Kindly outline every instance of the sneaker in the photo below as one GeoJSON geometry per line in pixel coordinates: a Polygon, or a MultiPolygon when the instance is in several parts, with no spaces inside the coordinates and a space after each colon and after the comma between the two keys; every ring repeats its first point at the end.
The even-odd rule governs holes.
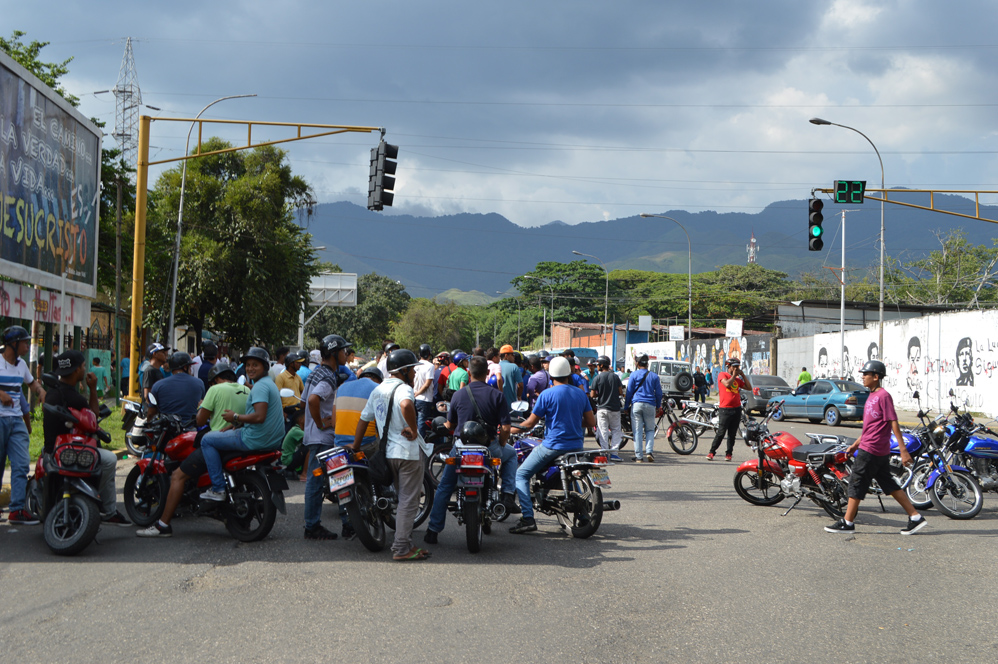
{"type": "Polygon", "coordinates": [[[825,526],[824,531],[831,533],[853,533],[855,530],[855,524],[847,525],[843,519],[840,519],[830,526],[825,526]]]}
{"type": "Polygon", "coordinates": [[[715,455],[713,452],[711,452],[707,454],[706,459],[709,460],[713,460],[715,455]]]}
{"type": "Polygon", "coordinates": [[[102,515],[102,523],[112,525],[124,527],[128,527],[133,524],[119,512],[116,512],[110,515],[102,515]]]}
{"type": "Polygon", "coordinates": [[[11,525],[37,525],[40,523],[39,519],[24,509],[12,511],[9,515],[8,520],[11,525]]]}
{"type": "Polygon", "coordinates": [[[647,454],[645,458],[647,462],[651,463],[655,462],[653,454],[647,454]]]}
{"type": "Polygon", "coordinates": [[[632,457],[632,460],[636,463],[645,463],[645,459],[640,457],[632,457]]]}
{"type": "Polygon", "coordinates": [[[438,544],[438,533],[428,529],[424,535],[424,542],[430,544],[438,544]]]}
{"type": "Polygon", "coordinates": [[[927,525],[927,520],[923,517],[917,521],[914,521],[910,518],[908,519],[907,526],[899,532],[904,535],[910,535],[915,533],[927,525]]]}
{"type": "Polygon", "coordinates": [[[521,517],[517,523],[509,529],[509,532],[515,534],[521,534],[536,531],[537,529],[535,518],[521,517]]]}
{"type": "Polygon", "coordinates": [[[200,494],[200,499],[203,500],[218,502],[225,502],[226,498],[226,495],[224,491],[216,491],[210,488],[209,489],[200,494]]]}
{"type": "Polygon", "coordinates": [[[312,528],[305,528],[304,533],[304,538],[308,540],[334,540],[338,538],[338,535],[326,529],[320,524],[312,528]]]}
{"type": "Polygon", "coordinates": [[[505,507],[508,514],[520,514],[521,510],[516,502],[513,494],[503,493],[501,497],[501,502],[505,507]]]}
{"type": "Polygon", "coordinates": [[[139,530],[135,533],[139,537],[147,538],[160,537],[171,537],[173,533],[171,525],[161,526],[157,521],[147,528],[139,530]]]}
{"type": "Polygon", "coordinates": [[[340,537],[346,541],[350,541],[354,540],[357,536],[355,531],[352,527],[348,525],[344,525],[341,530],[340,537]]]}
{"type": "Polygon", "coordinates": [[[732,455],[730,454],[726,454],[725,456],[725,460],[729,462],[732,461],[732,455]]]}
{"type": "Polygon", "coordinates": [[[610,457],[609,455],[609,460],[612,462],[622,462],[623,460],[619,455],[611,453],[610,457]]]}

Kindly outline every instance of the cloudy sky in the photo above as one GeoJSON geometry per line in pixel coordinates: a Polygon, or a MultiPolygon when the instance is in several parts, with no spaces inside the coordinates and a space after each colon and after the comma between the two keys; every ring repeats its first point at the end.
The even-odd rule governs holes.
{"type": "MultiPolygon", "coordinates": [[[[865,179],[879,187],[880,171],[875,153],[861,136],[842,128],[813,126],[806,121],[815,115],[862,130],[881,150],[888,187],[998,190],[998,38],[998,3],[970,0],[647,1],[365,2],[79,2],[2,2],[4,34],[23,29],[28,38],[52,42],[41,54],[50,62],[74,56],[66,87],[82,99],[82,112],[114,124],[114,98],[90,94],[115,85],[127,37],[132,37],[143,102],[160,108],[149,115],[192,118],[206,103],[225,95],[256,93],[258,98],[220,102],[205,117],[381,126],[401,149],[395,212],[418,214],[495,211],[522,225],[600,220],[673,209],[757,212],[773,201],[805,198],[811,189],[841,178],[865,179]]],[[[349,134],[287,146],[293,168],[310,180],[320,201],[366,202],[367,159],[377,135],[349,134]]],[[[153,123],[152,159],[182,155],[187,125],[153,123]]],[[[219,132],[235,141],[246,134],[219,132]]]]}

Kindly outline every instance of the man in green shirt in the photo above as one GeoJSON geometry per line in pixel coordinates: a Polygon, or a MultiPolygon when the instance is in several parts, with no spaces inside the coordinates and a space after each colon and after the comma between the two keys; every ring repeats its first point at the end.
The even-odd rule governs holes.
{"type": "Polygon", "coordinates": [[[812,381],[812,375],[808,372],[806,367],[802,367],[802,371],[799,375],[797,381],[797,386],[799,386],[803,383],[807,383],[812,381]]]}
{"type": "Polygon", "coordinates": [[[209,382],[211,386],[202,401],[197,414],[196,423],[199,428],[209,423],[211,431],[219,431],[228,426],[222,415],[227,409],[237,413],[245,411],[247,398],[251,388],[237,383],[234,369],[228,363],[218,362],[208,373],[209,382]]]}
{"type": "Polygon", "coordinates": [[[457,368],[452,371],[448,377],[447,388],[452,391],[455,392],[467,385],[469,381],[469,375],[467,370],[468,364],[468,357],[464,352],[460,352],[454,355],[453,361],[457,368]]]}
{"type": "Polygon", "coordinates": [[[101,366],[101,361],[99,357],[92,358],[92,365],[91,372],[96,376],[96,387],[98,399],[102,399],[104,395],[110,387],[110,383],[109,374],[107,368],[101,366]]]}

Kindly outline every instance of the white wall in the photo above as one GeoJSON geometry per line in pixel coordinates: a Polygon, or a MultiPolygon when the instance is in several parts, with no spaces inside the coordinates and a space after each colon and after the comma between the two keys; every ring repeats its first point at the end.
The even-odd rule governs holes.
{"type": "Polygon", "coordinates": [[[625,355],[625,366],[628,371],[634,371],[636,367],[635,359],[642,354],[647,354],[651,360],[662,359],[676,359],[676,342],[668,341],[658,342],[632,344],[627,344],[625,355]]]}
{"type": "Polygon", "coordinates": [[[796,386],[797,378],[804,366],[814,374],[814,337],[797,337],[799,338],[781,339],[777,340],[777,374],[781,377],[792,387],[796,386]]]}

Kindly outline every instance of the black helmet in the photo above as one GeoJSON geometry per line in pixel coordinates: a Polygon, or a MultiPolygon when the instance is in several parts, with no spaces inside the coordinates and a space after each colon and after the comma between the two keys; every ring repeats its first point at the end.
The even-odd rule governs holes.
{"type": "Polygon", "coordinates": [[[237,380],[234,368],[228,362],[218,362],[210,369],[207,375],[207,379],[209,383],[213,381],[216,378],[225,374],[231,374],[231,377],[225,376],[233,381],[237,380]]]}
{"type": "Polygon", "coordinates": [[[185,368],[194,362],[188,353],[180,351],[171,354],[168,362],[170,371],[174,371],[185,368]]]}
{"type": "Polygon", "coordinates": [[[13,325],[5,329],[2,334],[3,344],[6,345],[30,339],[30,334],[25,328],[17,325],[13,325]]]}
{"type": "Polygon", "coordinates": [[[255,359],[260,361],[269,367],[270,363],[270,357],[265,348],[253,346],[241,357],[241,361],[244,365],[248,359],[255,359]]]}
{"type": "Polygon", "coordinates": [[[881,378],[886,377],[886,367],[883,362],[876,360],[870,360],[864,364],[860,372],[861,374],[872,373],[876,374],[881,378]]]}
{"type": "Polygon", "coordinates": [[[609,368],[611,364],[611,361],[609,357],[605,355],[600,355],[597,359],[597,365],[600,367],[605,367],[609,368]]]}
{"type": "Polygon", "coordinates": [[[731,357],[726,360],[725,363],[726,366],[740,367],[741,363],[739,358],[731,357]]]}
{"type": "Polygon", "coordinates": [[[342,337],[334,333],[323,338],[319,347],[320,353],[323,358],[328,358],[333,354],[341,350],[352,347],[352,344],[347,341],[342,337]]]}
{"type": "Polygon", "coordinates": [[[636,364],[640,366],[644,366],[648,365],[649,360],[649,356],[647,354],[643,354],[636,359],[636,364]]]}
{"type": "Polygon", "coordinates": [[[391,352],[388,357],[387,362],[387,368],[390,373],[394,373],[417,365],[419,361],[415,354],[411,350],[405,349],[399,349],[391,352]]]}
{"type": "Polygon", "coordinates": [[[432,355],[432,350],[430,345],[425,343],[420,345],[419,350],[419,354],[420,358],[425,359],[429,359],[432,355]]]}
{"type": "Polygon", "coordinates": [[[490,441],[488,432],[482,424],[473,420],[469,420],[463,424],[459,432],[459,436],[463,444],[470,445],[488,446],[490,441]]]}
{"type": "Polygon", "coordinates": [[[371,366],[359,372],[358,378],[362,378],[367,377],[380,383],[384,378],[384,377],[380,369],[376,366],[371,366]]]}
{"type": "Polygon", "coordinates": [[[400,348],[400,346],[393,342],[386,342],[383,347],[383,353],[388,354],[400,348]]]}

